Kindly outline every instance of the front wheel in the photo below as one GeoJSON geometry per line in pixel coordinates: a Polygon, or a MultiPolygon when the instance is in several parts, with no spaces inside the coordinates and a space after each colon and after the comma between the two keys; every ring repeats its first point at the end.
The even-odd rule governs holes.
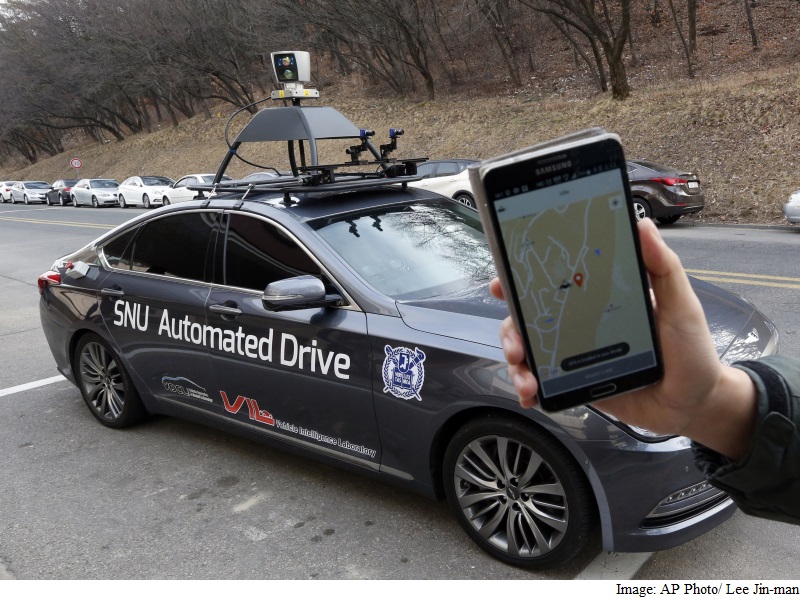
{"type": "Polygon", "coordinates": [[[679,220],[681,215],[673,215],[666,217],[658,217],[657,220],[660,223],[664,225],[669,225],[673,224],[679,220]]]}
{"type": "Polygon", "coordinates": [[[595,511],[593,496],[583,473],[571,455],[554,438],[524,422],[504,417],[490,417],[467,423],[451,440],[446,451],[443,464],[444,486],[448,502],[461,526],[482,549],[506,563],[525,568],[544,568],[565,564],[586,545],[594,525],[595,511]]]}
{"type": "Polygon", "coordinates": [[[80,340],[76,348],[73,360],[77,383],[85,402],[92,413],[103,425],[113,428],[122,428],[131,426],[143,420],[147,415],[146,411],[131,380],[118,358],[106,343],[98,335],[88,334],[80,340]]]}
{"type": "Polygon", "coordinates": [[[92,207],[95,208],[99,208],[99,203],[96,197],[94,196],[92,196],[91,201],[92,207]]]}
{"type": "Polygon", "coordinates": [[[650,218],[652,215],[652,211],[650,206],[648,202],[643,199],[638,197],[634,197],[633,202],[633,206],[635,215],[637,222],[645,218],[650,218]]]}
{"type": "Polygon", "coordinates": [[[24,204],[29,205],[30,203],[28,198],[26,194],[25,196],[24,194],[23,199],[24,204]]]}
{"type": "Polygon", "coordinates": [[[164,196],[162,200],[162,206],[168,206],[170,203],[170,201],[168,197],[166,196],[164,196]]]}
{"type": "Polygon", "coordinates": [[[148,195],[144,194],[142,198],[143,203],[144,207],[149,209],[151,206],[150,200],[148,195]]]}
{"type": "Polygon", "coordinates": [[[73,207],[79,207],[79,205],[77,200],[75,196],[73,195],[71,198],[73,207]]]}
{"type": "Polygon", "coordinates": [[[128,207],[127,206],[124,196],[121,194],[119,194],[118,197],[119,206],[124,209],[128,207]]]}
{"type": "Polygon", "coordinates": [[[464,205],[474,209],[476,206],[475,202],[473,198],[470,194],[465,193],[461,193],[454,196],[454,200],[464,205]]]}

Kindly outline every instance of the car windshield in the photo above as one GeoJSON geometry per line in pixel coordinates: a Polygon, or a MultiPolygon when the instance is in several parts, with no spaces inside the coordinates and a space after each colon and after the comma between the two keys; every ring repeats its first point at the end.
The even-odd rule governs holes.
{"type": "Polygon", "coordinates": [[[434,297],[488,283],[495,273],[494,264],[477,213],[466,207],[448,201],[434,202],[428,201],[424,203],[379,208],[318,221],[310,224],[356,272],[375,289],[398,300],[410,300],[434,297]]]}
{"type": "Polygon", "coordinates": [[[94,180],[90,183],[92,188],[117,188],[119,185],[117,181],[113,180],[94,180]]]}
{"type": "Polygon", "coordinates": [[[27,188],[32,189],[49,189],[49,184],[45,182],[40,182],[34,181],[32,182],[28,182],[25,184],[27,188]]]}
{"type": "Polygon", "coordinates": [[[150,176],[148,177],[141,177],[142,181],[145,186],[155,186],[159,185],[164,186],[168,186],[175,182],[167,177],[160,177],[150,176]]]}

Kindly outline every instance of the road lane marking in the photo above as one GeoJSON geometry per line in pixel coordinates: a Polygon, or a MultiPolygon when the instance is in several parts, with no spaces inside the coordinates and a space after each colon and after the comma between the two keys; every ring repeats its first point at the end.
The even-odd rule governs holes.
{"type": "Polygon", "coordinates": [[[792,289],[800,289],[800,278],[768,275],[727,272],[697,269],[686,269],[687,273],[701,280],[717,283],[734,283],[746,285],[751,285],[792,289]]]}
{"type": "Polygon", "coordinates": [[[56,221],[22,218],[14,217],[0,216],[0,220],[37,224],[62,225],[76,227],[97,228],[110,230],[118,225],[111,225],[61,221],[56,221]]]}
{"type": "Polygon", "coordinates": [[[602,552],[573,579],[578,580],[628,580],[632,579],[653,553],[626,553],[602,552]]]}
{"type": "Polygon", "coordinates": [[[44,386],[62,381],[66,381],[65,377],[59,375],[57,376],[32,382],[0,390],[0,397],[13,394],[24,391],[44,386]]]}

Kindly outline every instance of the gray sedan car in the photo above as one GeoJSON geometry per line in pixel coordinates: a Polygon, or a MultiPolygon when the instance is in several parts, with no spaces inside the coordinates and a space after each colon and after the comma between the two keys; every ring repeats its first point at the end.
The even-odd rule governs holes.
{"type": "MultiPolygon", "coordinates": [[[[93,416],[108,427],[126,427],[158,412],[194,420],[448,500],[460,525],[481,547],[503,561],[525,567],[550,567],[573,558],[599,524],[605,550],[636,552],[664,549],[696,537],[726,520],[736,509],[727,495],[704,483],[685,438],[660,436],[627,426],[588,406],[553,414],[519,409],[498,340],[499,321],[507,315],[506,306],[488,295],[486,283],[494,275],[491,258],[476,212],[455,202],[419,190],[386,188],[338,198],[310,193],[289,204],[274,192],[250,201],[231,196],[184,203],[139,217],[62,259],[40,278],[42,324],[59,371],[77,386],[93,416]]],[[[775,350],[774,326],[749,303],[710,285],[695,281],[722,360],[755,357],[775,350]]]]}
{"type": "Polygon", "coordinates": [[[118,192],[119,184],[116,180],[110,179],[80,179],[71,189],[70,196],[73,207],[77,207],[85,205],[97,208],[104,206],[118,206],[118,192]]]}
{"type": "Polygon", "coordinates": [[[11,186],[10,195],[11,204],[19,202],[25,204],[38,203],[45,203],[47,198],[47,193],[51,185],[43,181],[18,181],[11,186]]]}

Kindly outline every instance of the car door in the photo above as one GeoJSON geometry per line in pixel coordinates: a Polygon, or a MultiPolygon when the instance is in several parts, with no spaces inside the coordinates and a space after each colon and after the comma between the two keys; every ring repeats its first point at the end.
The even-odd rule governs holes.
{"type": "Polygon", "coordinates": [[[173,187],[169,192],[169,198],[172,203],[183,202],[188,201],[193,199],[195,195],[194,191],[187,189],[187,186],[198,184],[197,178],[193,176],[187,176],[175,183],[173,187]]]}
{"type": "Polygon", "coordinates": [[[71,189],[71,196],[73,197],[75,206],[79,206],[86,203],[88,198],[87,194],[89,185],[88,180],[81,180],[71,189]]]}
{"type": "Polygon", "coordinates": [[[104,246],[103,253],[111,271],[100,291],[100,308],[103,320],[120,353],[129,364],[130,370],[155,397],[196,410],[212,402],[211,392],[216,386],[211,373],[208,353],[203,341],[205,321],[205,305],[210,289],[206,263],[211,241],[216,234],[217,211],[198,210],[163,216],[150,220],[118,241],[104,246]]]}
{"type": "Polygon", "coordinates": [[[336,288],[324,271],[292,234],[276,223],[258,216],[232,212],[225,215],[225,235],[220,237],[215,255],[214,284],[208,300],[208,324],[215,337],[209,347],[219,388],[216,392],[222,404],[214,404],[217,414],[299,445],[376,469],[381,458],[370,380],[370,353],[365,314],[354,307],[304,309],[279,312],[267,311],[261,297],[268,283],[305,274],[318,275],[332,292],[336,288]]]}
{"type": "Polygon", "coordinates": [[[119,187],[119,194],[123,196],[127,205],[141,204],[141,195],[137,186],[137,177],[130,177],[122,182],[119,187]]]}

